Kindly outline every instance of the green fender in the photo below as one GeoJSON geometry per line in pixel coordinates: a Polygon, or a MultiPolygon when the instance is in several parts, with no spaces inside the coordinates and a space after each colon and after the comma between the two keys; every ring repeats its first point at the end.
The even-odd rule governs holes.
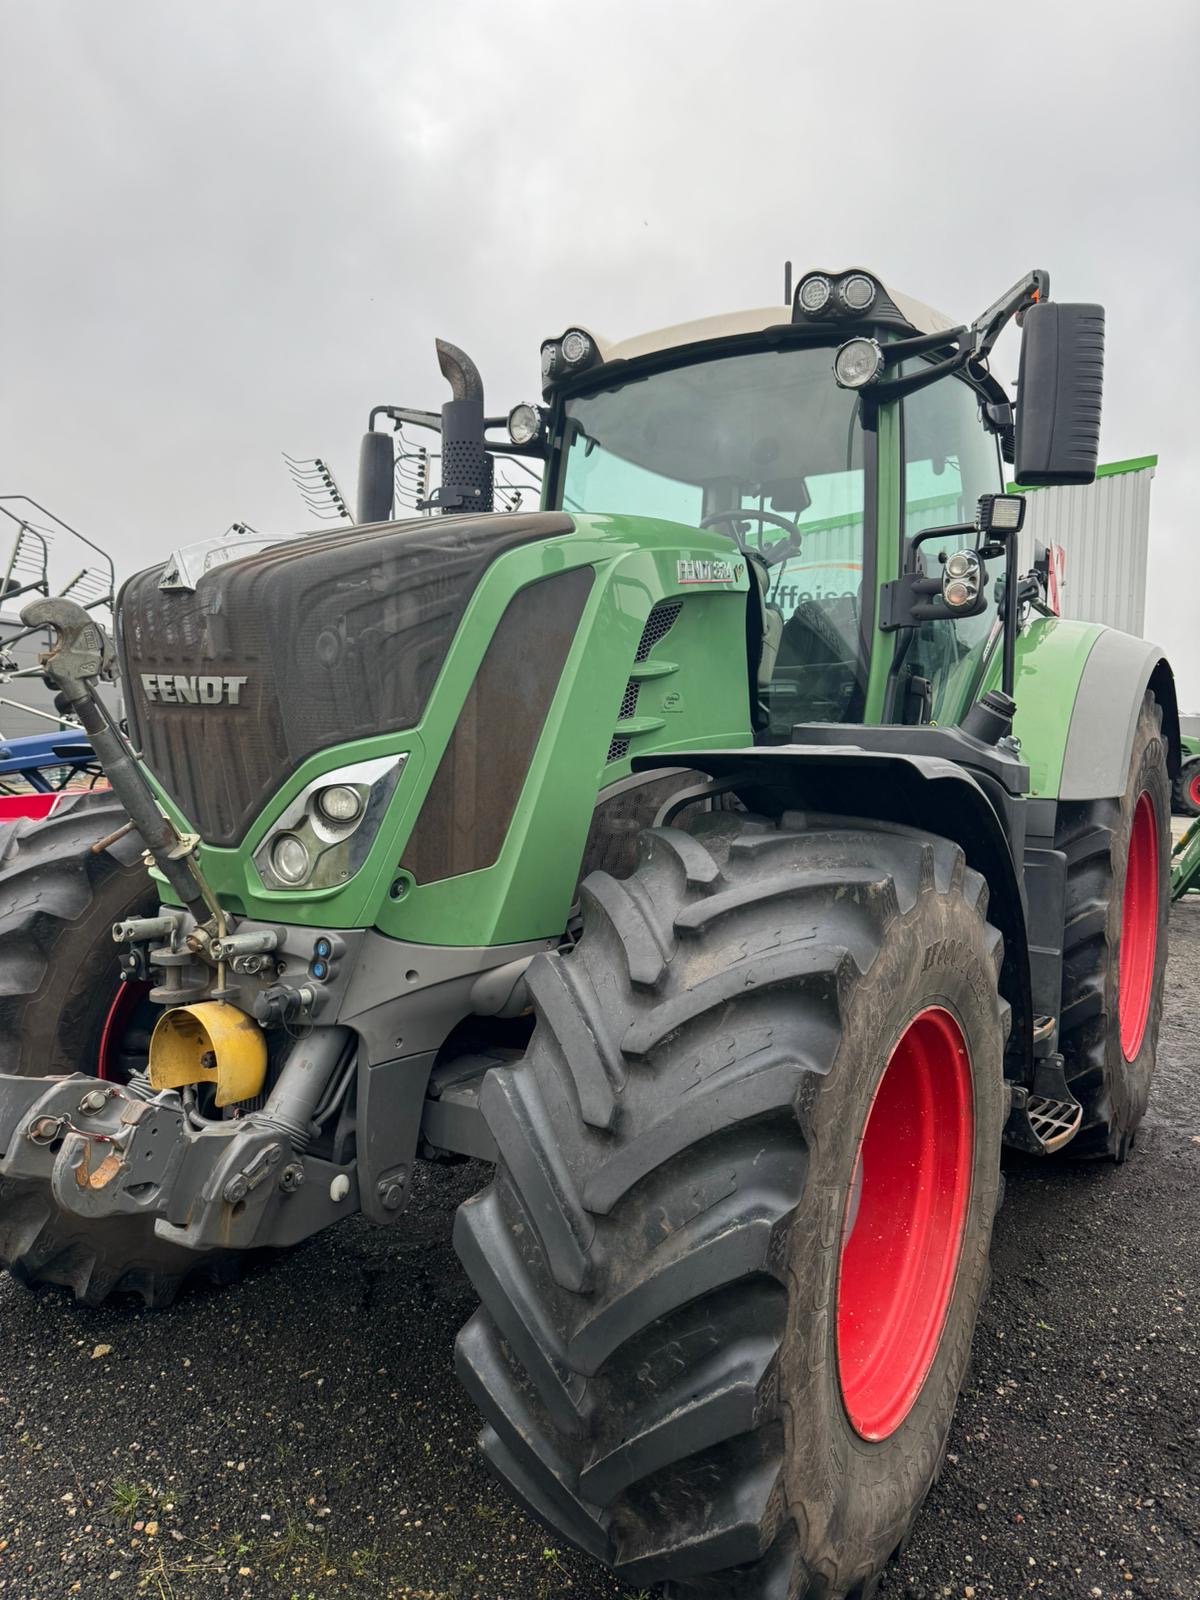
{"type": "MultiPolygon", "coordinates": [[[[1172,777],[1180,765],[1180,732],[1174,678],[1163,651],[1155,644],[1094,623],[1039,617],[1026,626],[1016,644],[1015,696],[1018,708],[1014,728],[1031,774],[1030,797],[1077,801],[1113,797],[1124,793],[1136,721],[1147,687],[1153,690],[1161,706],[1172,777]]],[[[999,687],[1000,663],[998,649],[990,665],[985,687],[999,687]]]]}

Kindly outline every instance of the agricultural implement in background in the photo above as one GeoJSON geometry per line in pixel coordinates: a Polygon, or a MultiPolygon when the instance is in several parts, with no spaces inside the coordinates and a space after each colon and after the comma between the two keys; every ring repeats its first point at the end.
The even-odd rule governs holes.
{"type": "Polygon", "coordinates": [[[24,701],[0,692],[0,724],[45,723],[45,731],[0,739],[0,822],[48,817],[66,792],[106,785],[88,739],[70,713],[52,706],[37,654],[49,646],[50,637],[44,628],[24,628],[12,618],[11,607],[24,603],[31,594],[47,598],[57,593],[110,622],[115,595],[115,570],[110,556],[84,535],[27,496],[0,496],[0,529],[8,528],[8,543],[0,558],[0,688],[21,682],[28,694],[24,701]],[[82,566],[75,545],[85,549],[82,566]]]}
{"type": "Polygon", "coordinates": [[[1200,738],[1184,734],[1181,738],[1181,768],[1173,786],[1173,800],[1175,812],[1194,817],[1200,816],[1200,738]]]}
{"type": "MultiPolygon", "coordinates": [[[[494,1181],[458,1211],[454,1244],[482,1303],[457,1341],[457,1369],[484,1416],[483,1454],[528,1510],[632,1584],[728,1600],[864,1600],[908,1532],[941,1462],[984,1288],[1003,1141],[1038,1156],[1127,1157],[1146,1106],[1159,1029],[1166,950],[1171,786],[1181,764],[1170,664],[1145,641],[1051,615],[1041,575],[1016,568],[1024,500],[1002,493],[1006,460],[1024,485],[1090,482],[1097,465],[1104,313],[1050,300],[1047,274],[1034,271],[967,326],[858,271],[806,273],[784,302],[614,344],[577,325],[541,344],[542,401],[488,417],[479,372],[460,349],[437,344],[451,396],[439,412],[377,406],[359,458],[358,525],[303,538],[184,548],[124,586],[117,629],[128,741],[95,696],[119,666],[112,640],[72,599],[39,594],[24,617],[54,635],[45,670],[89,739],[114,791],[0,834],[0,1258],[21,1281],[60,1283],[88,1304],[122,1291],[165,1304],[188,1275],[260,1246],[288,1246],[351,1214],[402,1227],[416,1160],[489,1159],[494,1181]],[[542,473],[541,510],[494,513],[498,455],[542,473]],[[989,371],[988,353],[1014,316],[1023,326],[1018,407],[989,371]],[[409,447],[386,427],[436,433],[437,488],[409,447]],[[398,472],[424,516],[393,522],[398,472]]],[[[297,462],[303,491],[344,516],[320,470],[297,462]]]]}
{"type": "Polygon", "coordinates": [[[1200,816],[1188,828],[1175,846],[1172,854],[1170,888],[1172,901],[1178,900],[1190,892],[1200,892],[1200,816]]]}

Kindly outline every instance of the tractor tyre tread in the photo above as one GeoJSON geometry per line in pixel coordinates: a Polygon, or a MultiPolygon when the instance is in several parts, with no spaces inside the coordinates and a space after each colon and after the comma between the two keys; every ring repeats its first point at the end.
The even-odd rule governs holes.
{"type": "Polygon", "coordinates": [[[456,1368],[484,1418],[483,1456],[529,1512],[633,1586],[663,1583],[677,1600],[856,1600],[904,1539],[938,1468],[985,1281],[987,1244],[997,1199],[1003,1099],[1001,1060],[1009,1010],[997,993],[1003,943],[986,921],[987,886],[952,842],[885,824],[829,818],[766,820],[722,814],[690,833],[659,827],[640,836],[638,869],[625,881],[595,874],[583,885],[584,932],[572,955],[538,957],[529,976],[538,1024],[525,1059],[488,1074],[480,1105],[500,1153],[493,1184],[459,1208],[454,1243],[482,1302],[456,1343],[456,1368]],[[789,1422],[788,1373],[797,1358],[790,1308],[797,1291],[796,1239],[814,1225],[815,1188],[806,1196],[807,1166],[825,1136],[821,1088],[851,1051],[846,999],[876,966],[913,967],[906,931],[940,929],[966,949],[989,1072],[981,1109],[992,1147],[978,1161],[970,1240],[963,1248],[964,1305],[916,1432],[901,1445],[903,1485],[873,1481],[863,1506],[839,1483],[835,1516],[857,1524],[843,1540],[818,1526],[789,1422]]]}

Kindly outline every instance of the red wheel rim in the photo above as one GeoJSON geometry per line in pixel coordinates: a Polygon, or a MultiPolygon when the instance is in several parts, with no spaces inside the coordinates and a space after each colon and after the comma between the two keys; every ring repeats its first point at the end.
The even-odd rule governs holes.
{"type": "Polygon", "coordinates": [[[97,1054],[96,1075],[103,1080],[124,1081],[126,1074],[119,1069],[118,1060],[121,1043],[134,1017],[150,988],[149,984],[136,981],[123,981],[118,984],[103,1025],[97,1054]]]}
{"type": "Polygon", "coordinates": [[[868,1440],[884,1440],[900,1426],[916,1401],[933,1362],[951,1303],[970,1198],[974,1145],[973,1096],[969,1053],[959,1024],[946,1010],[934,1006],[919,1013],[907,1026],[891,1052],[867,1116],[844,1220],[837,1303],[837,1348],[839,1376],[846,1413],[856,1432],[868,1440]]]}
{"type": "Polygon", "coordinates": [[[1159,916],[1159,834],[1157,818],[1149,792],[1141,791],[1135,806],[1124,883],[1118,969],[1118,1012],[1121,1047],[1127,1062],[1135,1059],[1141,1047],[1148,1019],[1154,976],[1159,916]]]}
{"type": "Polygon", "coordinates": [[[1200,812],[1200,769],[1196,770],[1189,781],[1187,792],[1190,803],[1200,812]]]}

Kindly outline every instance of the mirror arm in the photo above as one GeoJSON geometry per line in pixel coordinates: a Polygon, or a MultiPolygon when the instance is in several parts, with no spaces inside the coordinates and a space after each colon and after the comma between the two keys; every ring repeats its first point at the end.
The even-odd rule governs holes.
{"type": "MultiPolygon", "coordinates": [[[[948,375],[962,370],[972,357],[972,349],[967,345],[942,361],[931,364],[921,370],[904,376],[878,381],[862,392],[879,403],[884,403],[920,390],[948,375]]],[[[890,352],[900,349],[898,345],[884,345],[885,359],[890,361],[890,352]]],[[[938,348],[946,343],[945,335],[932,348],[938,348]]]]}
{"type": "Polygon", "coordinates": [[[969,330],[973,354],[980,360],[986,359],[1009,320],[1015,316],[1020,320],[1024,312],[1032,304],[1049,299],[1049,273],[1043,269],[1033,269],[977,318],[969,330]]]}
{"type": "Polygon", "coordinates": [[[368,431],[374,430],[376,418],[382,416],[398,424],[407,424],[427,428],[441,433],[442,423],[440,413],[426,410],[386,405],[381,405],[373,408],[369,414],[368,431]]]}

